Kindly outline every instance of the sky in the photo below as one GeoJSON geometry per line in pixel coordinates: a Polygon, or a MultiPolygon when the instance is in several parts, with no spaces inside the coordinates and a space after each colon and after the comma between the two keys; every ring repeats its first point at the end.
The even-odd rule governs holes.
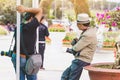
{"type": "MultiPolygon", "coordinates": [[[[108,0],[106,1],[115,2],[120,3],[120,0],[108,0]]],[[[102,1],[100,0],[93,0],[96,1],[102,1]]]]}
{"type": "Polygon", "coordinates": [[[115,2],[120,2],[120,0],[108,0],[106,1],[115,2]]]}

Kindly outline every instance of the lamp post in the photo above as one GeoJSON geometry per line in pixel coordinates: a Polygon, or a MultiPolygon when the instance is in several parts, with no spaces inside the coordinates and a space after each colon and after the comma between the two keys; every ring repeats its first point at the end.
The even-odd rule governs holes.
{"type": "Polygon", "coordinates": [[[32,0],[32,7],[37,8],[38,8],[39,0],[32,0]]]}
{"type": "MultiPolygon", "coordinates": [[[[20,76],[20,19],[21,21],[20,17],[20,13],[17,12],[17,47],[16,51],[17,51],[16,64],[16,80],[19,80],[20,76]]],[[[17,0],[16,2],[18,3],[15,5],[20,5],[21,4],[21,0],[17,0]]]]}

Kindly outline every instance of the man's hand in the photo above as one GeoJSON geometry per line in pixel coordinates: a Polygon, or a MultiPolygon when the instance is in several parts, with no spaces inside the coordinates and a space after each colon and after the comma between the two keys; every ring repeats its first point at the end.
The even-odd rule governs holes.
{"type": "Polygon", "coordinates": [[[16,7],[17,11],[21,13],[24,13],[26,9],[24,6],[20,5],[16,7]]]}

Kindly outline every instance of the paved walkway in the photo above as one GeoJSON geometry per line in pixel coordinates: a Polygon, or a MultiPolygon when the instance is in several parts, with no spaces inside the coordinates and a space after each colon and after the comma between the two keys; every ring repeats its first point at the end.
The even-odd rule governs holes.
{"type": "MultiPolygon", "coordinates": [[[[60,80],[61,75],[64,70],[71,64],[71,61],[75,58],[70,54],[65,52],[67,47],[63,47],[61,44],[61,43],[52,42],[52,44],[47,44],[46,46],[45,55],[45,59],[44,64],[45,70],[40,70],[38,74],[38,80],[60,80]]],[[[0,56],[0,80],[16,80],[16,76],[14,71],[13,66],[9,57],[4,56],[0,56]]],[[[94,58],[92,62],[92,63],[101,62],[113,62],[114,60],[114,58],[113,51],[97,50],[94,56],[94,58]]],[[[7,45],[11,44],[10,43],[11,36],[10,38],[10,36],[4,37],[4,38],[0,36],[0,51],[3,50],[7,51],[9,47],[7,45]]],[[[80,80],[90,80],[89,77],[89,76],[86,70],[83,71],[83,72],[80,80]]]]}

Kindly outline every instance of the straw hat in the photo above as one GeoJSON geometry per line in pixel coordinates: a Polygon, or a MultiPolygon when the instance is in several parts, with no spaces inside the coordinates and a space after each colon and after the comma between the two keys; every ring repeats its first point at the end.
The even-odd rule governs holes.
{"type": "Polygon", "coordinates": [[[90,18],[88,14],[84,13],[80,13],[79,15],[78,13],[77,19],[77,23],[84,24],[89,23],[90,22],[90,18]]]}

